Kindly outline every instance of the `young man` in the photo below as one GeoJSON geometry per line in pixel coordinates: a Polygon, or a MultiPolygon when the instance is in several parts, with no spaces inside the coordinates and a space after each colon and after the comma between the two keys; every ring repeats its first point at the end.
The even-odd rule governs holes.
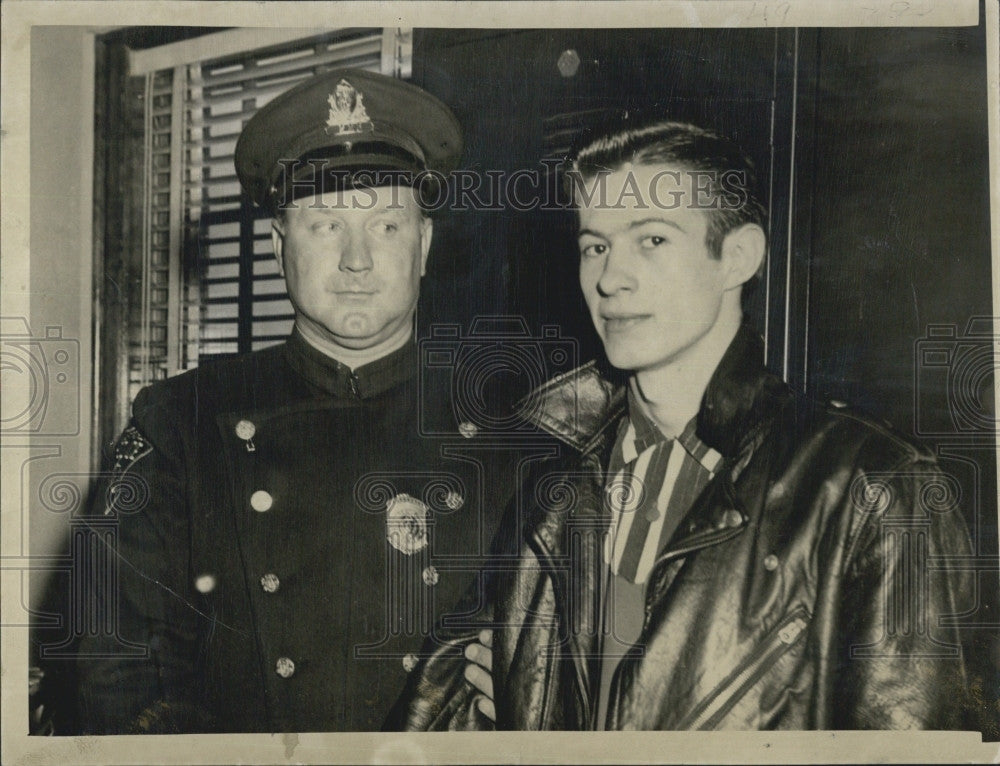
{"type": "Polygon", "coordinates": [[[433,232],[414,185],[425,171],[448,173],[463,148],[460,128],[447,106],[413,85],[364,71],[337,70],[316,76],[270,102],[247,123],[236,148],[236,169],[244,189],[257,204],[272,206],[274,250],[295,311],[295,329],[286,344],[211,364],[144,389],[134,403],[132,421],[114,449],[112,477],[98,488],[93,535],[108,540],[110,576],[96,582],[81,571],[83,594],[96,589],[96,601],[77,605],[108,622],[84,637],[79,647],[79,720],[82,733],[378,730],[433,624],[466,588],[470,566],[461,562],[486,549],[495,526],[481,504],[501,494],[481,452],[470,458],[459,453],[474,429],[458,434],[448,393],[420,380],[413,318],[433,232]]]}
{"type": "Polygon", "coordinates": [[[957,634],[946,619],[961,612],[970,587],[966,574],[927,567],[929,557],[968,554],[970,541],[957,508],[934,503],[941,479],[932,458],[886,428],[837,403],[826,406],[803,400],[763,367],[763,341],[742,321],[741,290],[760,270],[765,254],[764,210],[755,194],[751,162],[729,140],[691,125],[662,122],[620,129],[589,144],[575,158],[581,286],[609,362],[628,376],[619,386],[592,364],[550,382],[530,399],[537,425],[566,443],[566,454],[537,473],[527,507],[513,509],[499,533],[482,618],[493,630],[454,636],[455,652],[440,652],[420,667],[395,710],[390,724],[414,729],[479,728],[530,729],[770,729],[947,728],[960,726],[966,690],[957,634]]]}

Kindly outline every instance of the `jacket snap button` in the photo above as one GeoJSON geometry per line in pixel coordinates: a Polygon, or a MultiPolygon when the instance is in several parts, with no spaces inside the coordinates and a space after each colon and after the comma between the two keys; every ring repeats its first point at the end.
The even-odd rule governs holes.
{"type": "Polygon", "coordinates": [[[283,678],[290,678],[295,672],[295,664],[289,657],[279,657],[276,663],[276,673],[283,678]]]}
{"type": "Polygon", "coordinates": [[[415,654],[411,653],[407,653],[402,659],[402,663],[404,670],[408,673],[412,671],[416,666],[418,662],[418,659],[415,654]]]}
{"type": "Polygon", "coordinates": [[[273,505],[273,498],[267,491],[261,490],[257,490],[252,495],[250,499],[251,507],[258,512],[265,512],[271,509],[273,505]]]}
{"type": "Polygon", "coordinates": [[[207,594],[214,590],[216,584],[216,580],[214,576],[210,574],[203,574],[196,579],[195,583],[195,587],[197,591],[203,594],[207,594]]]}
{"type": "Polygon", "coordinates": [[[763,563],[765,568],[769,571],[773,571],[778,568],[779,562],[778,557],[772,554],[766,556],[763,563]]]}
{"type": "Polygon", "coordinates": [[[439,580],[439,574],[435,567],[432,565],[423,569],[422,574],[423,582],[428,586],[435,586],[439,580]]]}
{"type": "Polygon", "coordinates": [[[267,573],[260,578],[260,582],[263,590],[268,593],[274,593],[278,590],[280,583],[279,577],[272,573],[267,573]]]}
{"type": "Polygon", "coordinates": [[[727,509],[722,517],[722,523],[723,527],[735,528],[739,526],[743,523],[743,515],[738,510],[732,509],[727,509]]]}
{"type": "Polygon", "coordinates": [[[239,439],[246,441],[252,439],[256,432],[255,425],[250,420],[241,419],[236,425],[234,430],[239,439]]]}

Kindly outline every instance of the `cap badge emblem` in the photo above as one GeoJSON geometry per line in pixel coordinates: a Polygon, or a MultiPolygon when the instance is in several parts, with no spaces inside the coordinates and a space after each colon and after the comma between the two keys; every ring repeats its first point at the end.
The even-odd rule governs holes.
{"type": "Polygon", "coordinates": [[[363,101],[363,95],[347,79],[341,79],[337,84],[334,91],[327,99],[330,108],[326,125],[326,133],[332,135],[341,135],[373,131],[374,127],[366,111],[363,101]]]}
{"type": "Polygon", "coordinates": [[[387,538],[391,545],[405,555],[410,555],[426,547],[429,542],[427,524],[428,507],[425,503],[404,493],[391,498],[387,503],[387,538]]]}

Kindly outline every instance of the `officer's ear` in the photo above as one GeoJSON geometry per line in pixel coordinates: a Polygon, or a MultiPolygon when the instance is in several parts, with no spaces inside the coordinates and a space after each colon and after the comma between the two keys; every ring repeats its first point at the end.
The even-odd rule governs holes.
{"type": "Polygon", "coordinates": [[[279,212],[276,216],[272,218],[271,227],[273,250],[278,266],[279,274],[284,278],[283,253],[283,244],[285,232],[285,219],[283,214],[279,212]]]}
{"type": "Polygon", "coordinates": [[[766,252],[766,236],[762,228],[757,224],[747,223],[729,232],[722,241],[721,256],[726,273],[725,289],[732,289],[741,287],[759,272],[766,252]]]}
{"type": "Polygon", "coordinates": [[[421,277],[425,275],[428,256],[433,233],[433,220],[427,215],[421,212],[420,231],[421,263],[421,268],[420,273],[421,277]]]}

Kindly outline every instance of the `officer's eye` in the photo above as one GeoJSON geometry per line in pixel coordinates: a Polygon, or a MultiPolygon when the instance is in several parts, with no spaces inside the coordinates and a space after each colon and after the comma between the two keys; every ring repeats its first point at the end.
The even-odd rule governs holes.
{"type": "Polygon", "coordinates": [[[377,222],[374,227],[377,233],[383,235],[391,235],[395,233],[399,230],[399,224],[393,221],[384,220],[377,222]]]}
{"type": "Polygon", "coordinates": [[[640,245],[645,249],[652,249],[664,244],[668,241],[666,237],[655,235],[648,235],[640,239],[640,245]]]}
{"type": "Polygon", "coordinates": [[[334,233],[340,230],[342,227],[339,221],[331,220],[327,220],[323,221],[318,221],[312,224],[310,228],[313,233],[320,234],[327,234],[334,233]]]}
{"type": "Polygon", "coordinates": [[[581,245],[580,251],[582,258],[591,258],[604,256],[608,250],[608,245],[601,243],[594,243],[589,245],[581,245]]]}

